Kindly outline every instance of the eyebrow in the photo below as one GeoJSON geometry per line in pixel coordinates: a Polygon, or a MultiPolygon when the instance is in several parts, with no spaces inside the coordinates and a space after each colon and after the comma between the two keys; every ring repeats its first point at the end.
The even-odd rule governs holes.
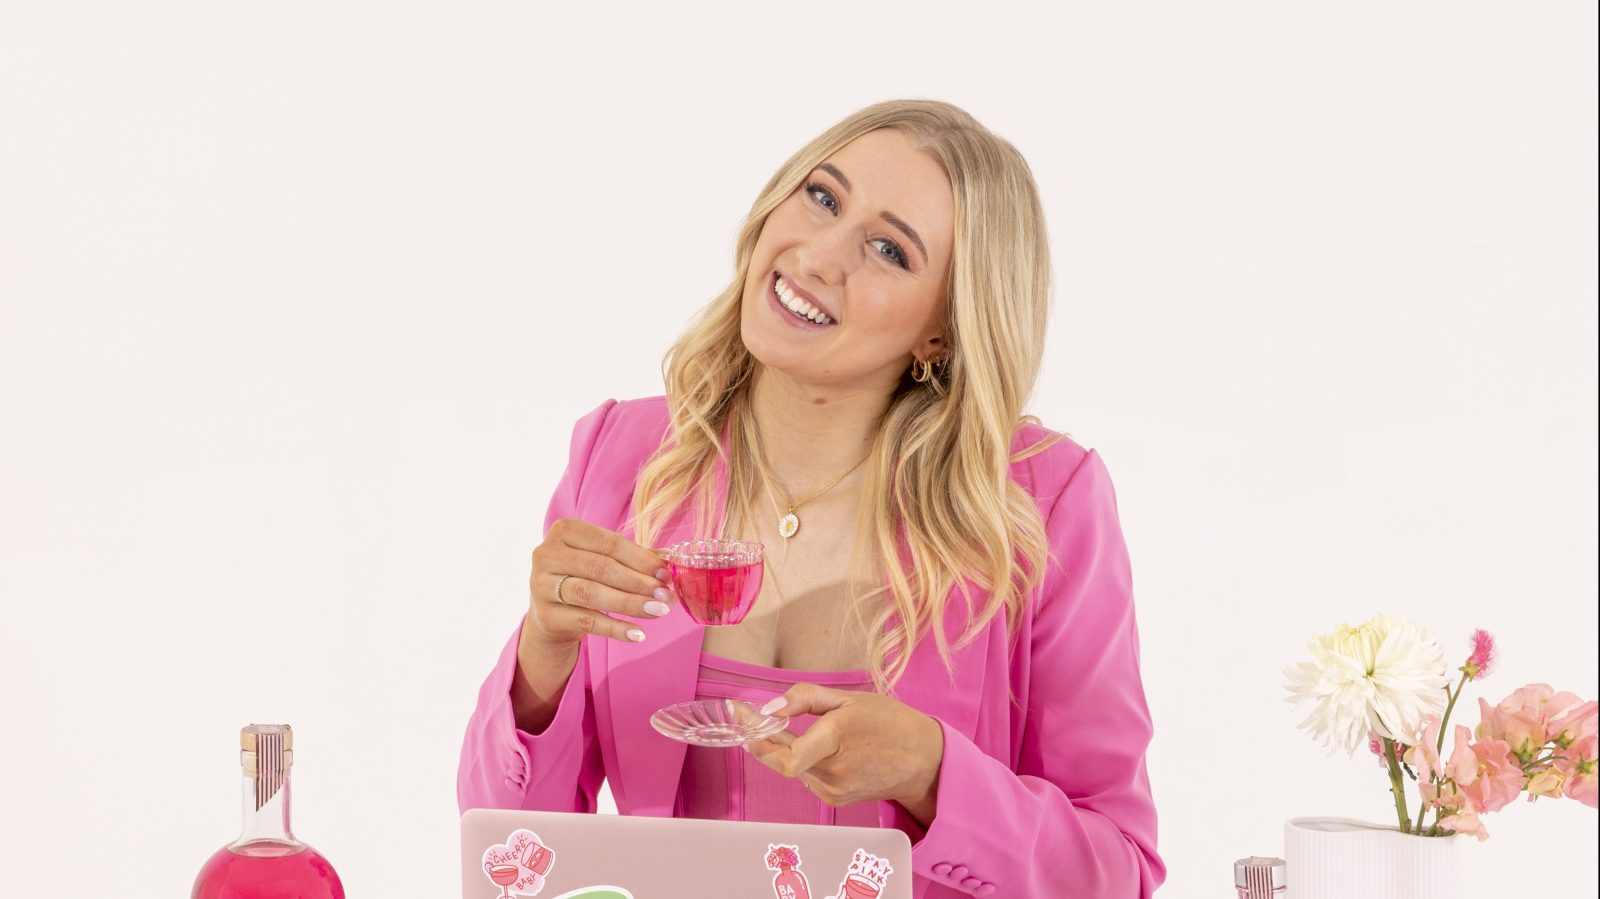
{"type": "MultiPolygon", "coordinates": [[[[891,212],[885,211],[880,214],[884,220],[901,230],[915,244],[922,256],[925,264],[928,260],[927,250],[921,238],[911,226],[891,212]]],[[[822,170],[827,172],[841,183],[847,192],[853,190],[850,181],[837,167],[830,163],[825,162],[817,166],[822,170]]]]}

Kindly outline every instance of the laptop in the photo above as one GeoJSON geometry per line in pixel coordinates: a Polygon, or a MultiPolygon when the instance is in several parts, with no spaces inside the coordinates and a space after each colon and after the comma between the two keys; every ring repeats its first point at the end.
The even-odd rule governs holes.
{"type": "Polygon", "coordinates": [[[471,808],[461,818],[462,899],[712,899],[720,896],[759,899],[912,899],[911,849],[907,835],[896,829],[471,808]]]}

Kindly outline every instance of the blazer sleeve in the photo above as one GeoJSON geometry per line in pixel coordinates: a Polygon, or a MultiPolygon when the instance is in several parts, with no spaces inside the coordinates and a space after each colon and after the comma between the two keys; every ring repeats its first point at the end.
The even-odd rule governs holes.
{"type": "MultiPolygon", "coordinates": [[[[540,734],[531,734],[516,727],[510,696],[516,669],[523,617],[517,625],[480,690],[476,707],[467,725],[460,758],[457,783],[458,805],[462,813],[471,808],[529,809],[594,813],[604,768],[596,737],[589,676],[589,638],[581,642],[577,663],[558,702],[555,716],[540,734]]],[[[615,401],[609,399],[577,421],[571,436],[569,462],[549,504],[543,530],[545,535],[557,519],[576,516],[583,476],[615,401]]]]}
{"type": "Polygon", "coordinates": [[[924,833],[912,822],[914,873],[976,895],[1145,899],[1164,881],[1165,867],[1156,850],[1157,819],[1144,760],[1153,729],[1142,687],[1129,562],[1109,473],[1092,449],[1078,464],[1048,514],[1045,524],[1053,558],[1041,585],[1026,651],[1031,654],[1026,713],[1016,768],[984,752],[965,735],[941,722],[945,742],[934,819],[924,833]]]}

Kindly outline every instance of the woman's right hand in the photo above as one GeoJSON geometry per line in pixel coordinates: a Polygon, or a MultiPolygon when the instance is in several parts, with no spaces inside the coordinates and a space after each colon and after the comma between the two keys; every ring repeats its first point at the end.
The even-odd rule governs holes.
{"type": "Polygon", "coordinates": [[[543,543],[533,550],[530,580],[530,607],[526,622],[533,635],[548,648],[576,648],[584,636],[593,634],[628,642],[645,640],[645,631],[636,624],[613,616],[652,620],[670,612],[672,595],[667,586],[665,562],[658,554],[614,532],[578,519],[562,518],[552,524],[543,543]],[[556,596],[557,581],[567,575],[561,585],[559,602],[556,596]]]}

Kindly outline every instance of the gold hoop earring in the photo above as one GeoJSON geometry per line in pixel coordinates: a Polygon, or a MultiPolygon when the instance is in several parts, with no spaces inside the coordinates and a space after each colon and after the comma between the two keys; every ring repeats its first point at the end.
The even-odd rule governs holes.
{"type": "Polygon", "coordinates": [[[941,386],[940,379],[946,377],[948,373],[950,360],[948,356],[944,356],[935,361],[931,361],[914,358],[910,371],[913,380],[919,383],[931,383],[936,389],[941,386]]]}

